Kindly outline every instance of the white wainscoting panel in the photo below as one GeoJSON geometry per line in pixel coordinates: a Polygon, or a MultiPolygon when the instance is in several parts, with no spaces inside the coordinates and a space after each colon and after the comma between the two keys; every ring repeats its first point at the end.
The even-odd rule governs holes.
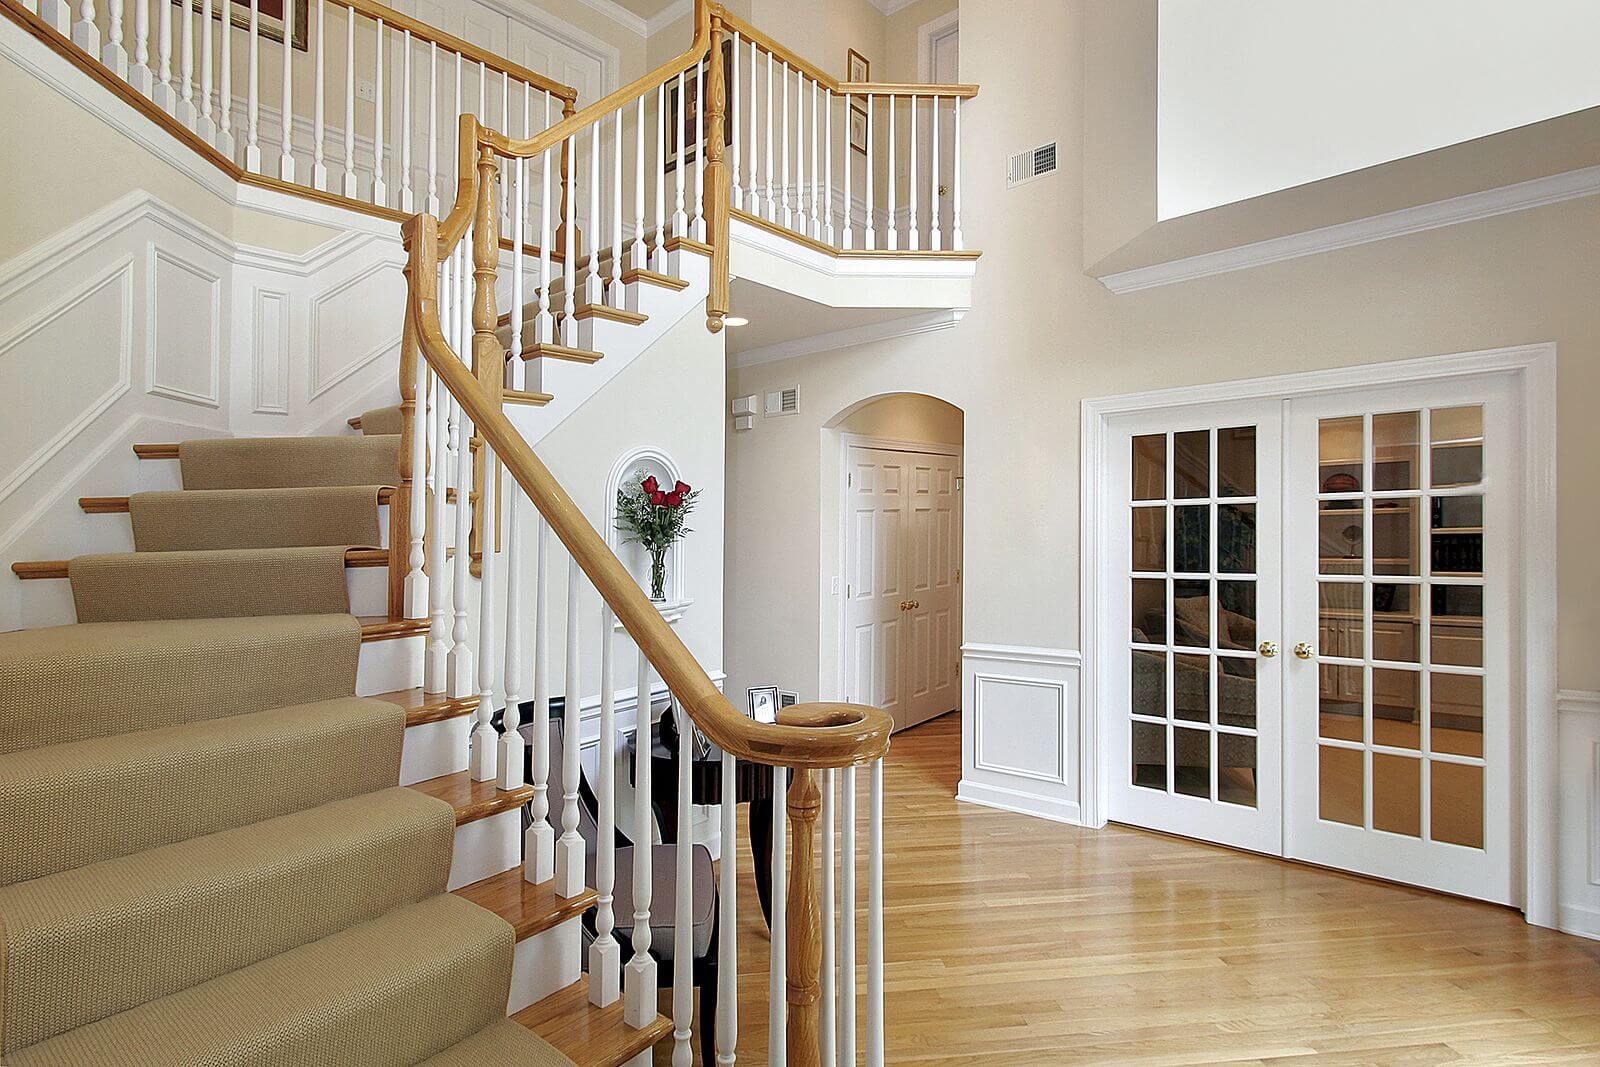
{"type": "Polygon", "coordinates": [[[311,297],[309,305],[310,323],[308,399],[314,401],[383,357],[393,354],[397,361],[404,313],[405,283],[398,263],[380,260],[369,264],[311,297]],[[384,323],[384,331],[374,336],[373,323],[384,323]]]}
{"type": "Polygon", "coordinates": [[[221,405],[223,290],[222,263],[214,270],[178,252],[152,243],[149,247],[146,324],[146,393],[213,408],[221,405]]]}
{"type": "Polygon", "coordinates": [[[984,644],[963,645],[962,674],[963,760],[957,799],[1068,823],[1080,822],[1080,754],[1075,750],[1080,733],[1079,653],[1073,650],[984,644]]]}
{"type": "Polygon", "coordinates": [[[1558,693],[1557,714],[1559,722],[1560,776],[1558,893],[1560,930],[1600,940],[1600,691],[1563,690],[1558,693]]]}
{"type": "Polygon", "coordinates": [[[255,414],[284,415],[289,414],[290,302],[289,293],[257,286],[254,290],[251,328],[255,342],[252,375],[252,410],[255,414]]]}

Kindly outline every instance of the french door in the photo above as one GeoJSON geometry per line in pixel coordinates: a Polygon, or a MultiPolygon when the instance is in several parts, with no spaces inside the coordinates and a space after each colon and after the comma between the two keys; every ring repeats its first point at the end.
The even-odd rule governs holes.
{"type": "Polygon", "coordinates": [[[1513,729],[1511,607],[1515,590],[1511,475],[1520,417],[1508,382],[1487,376],[1312,396],[1214,404],[1124,415],[1109,424],[1110,545],[1127,558],[1103,561],[1113,612],[1106,632],[1124,636],[1104,653],[1112,819],[1500,903],[1514,903],[1513,729]]]}
{"type": "Polygon", "coordinates": [[[959,707],[961,610],[959,593],[960,537],[959,456],[849,445],[846,483],[845,573],[846,577],[844,670],[846,699],[885,709],[899,730],[959,707]]]}

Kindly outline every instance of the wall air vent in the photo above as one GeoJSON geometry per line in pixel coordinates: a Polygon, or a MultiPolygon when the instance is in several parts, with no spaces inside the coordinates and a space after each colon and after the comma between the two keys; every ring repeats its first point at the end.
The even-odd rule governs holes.
{"type": "Polygon", "coordinates": [[[1037,179],[1055,171],[1058,165],[1057,142],[1052,142],[1012,155],[1008,162],[1007,187],[1011,188],[1037,179]]]}
{"type": "Polygon", "coordinates": [[[799,410],[798,401],[798,387],[787,387],[780,390],[769,391],[765,395],[764,412],[767,417],[797,414],[799,410]]]}

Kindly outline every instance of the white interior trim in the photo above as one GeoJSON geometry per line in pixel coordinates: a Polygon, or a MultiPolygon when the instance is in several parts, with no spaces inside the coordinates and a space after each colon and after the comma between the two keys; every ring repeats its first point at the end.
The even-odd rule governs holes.
{"type": "MultiPolygon", "coordinates": [[[[1528,709],[1557,707],[1555,644],[1549,637],[1556,632],[1556,345],[1547,343],[1439,356],[1082,400],[1081,475],[1082,512],[1080,629],[1083,657],[1080,743],[1084,824],[1103,827],[1108,817],[1109,768],[1103,767],[1103,714],[1098,701],[1101,623],[1109,585],[1104,576],[1111,500],[1104,476],[1110,458],[1104,454],[1108,419],[1119,414],[1242,399],[1290,399],[1341,390],[1501,373],[1515,375],[1523,414],[1520,568],[1523,582],[1514,614],[1521,624],[1522,664],[1520,702],[1528,709]]],[[[1555,715],[1523,715],[1522,766],[1512,772],[1520,777],[1523,812],[1523,902],[1528,923],[1557,927],[1559,765],[1555,715]]]]}
{"type": "Polygon", "coordinates": [[[646,20],[646,36],[652,36],[692,13],[693,9],[693,0],[676,0],[646,20]]]}
{"type": "Polygon", "coordinates": [[[938,40],[953,32],[958,32],[959,22],[959,9],[947,13],[921,25],[917,30],[918,50],[918,81],[925,84],[933,83],[933,60],[934,48],[938,40]]]}
{"type": "Polygon", "coordinates": [[[1575,170],[1298,233],[1104,275],[1098,279],[1113,293],[1120,294],[1231,272],[1548,205],[1600,194],[1600,166],[1575,170]]]}

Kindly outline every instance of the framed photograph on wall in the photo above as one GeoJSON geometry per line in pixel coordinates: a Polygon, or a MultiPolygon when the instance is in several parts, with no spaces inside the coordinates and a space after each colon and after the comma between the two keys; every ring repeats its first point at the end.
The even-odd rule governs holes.
{"type": "Polygon", "coordinates": [[[861,83],[870,81],[870,61],[854,49],[847,49],[847,55],[846,82],[861,83]]]}
{"type": "MultiPolygon", "coordinates": [[[[867,153],[867,114],[865,98],[851,97],[848,118],[848,139],[851,150],[864,155],[867,153]]],[[[847,51],[846,81],[852,83],[870,82],[870,61],[852,48],[847,51]]]]}
{"type": "MultiPolygon", "coordinates": [[[[293,47],[300,51],[308,51],[308,11],[314,0],[257,0],[258,16],[258,33],[262,38],[280,42],[284,39],[285,3],[292,3],[292,33],[293,47]]],[[[247,34],[250,23],[250,0],[219,0],[213,7],[213,17],[220,20],[224,9],[229,10],[232,25],[247,34]]],[[[192,10],[198,14],[203,14],[202,0],[191,0],[192,10]]],[[[182,7],[182,0],[173,0],[174,6],[182,7]]]]}
{"type": "Polygon", "coordinates": [[[852,150],[863,155],[867,154],[867,113],[863,105],[860,109],[852,103],[849,114],[849,143],[852,150]]]}
{"type": "Polygon", "coordinates": [[[755,721],[765,723],[776,723],[779,709],[779,691],[777,685],[753,687],[748,690],[749,714],[755,721]]]}
{"type": "MultiPolygon", "coordinates": [[[[686,75],[683,80],[682,95],[687,101],[680,100],[678,81],[675,79],[669,83],[666,157],[665,168],[668,172],[675,170],[679,160],[681,145],[689,145],[684,164],[692,165],[697,159],[697,128],[700,104],[698,80],[686,75]]],[[[724,117],[724,147],[732,145],[735,131],[732,120],[733,63],[732,40],[728,38],[723,45],[723,60],[725,73],[723,107],[724,117]]],[[[709,84],[709,67],[705,77],[709,84]]]]}

